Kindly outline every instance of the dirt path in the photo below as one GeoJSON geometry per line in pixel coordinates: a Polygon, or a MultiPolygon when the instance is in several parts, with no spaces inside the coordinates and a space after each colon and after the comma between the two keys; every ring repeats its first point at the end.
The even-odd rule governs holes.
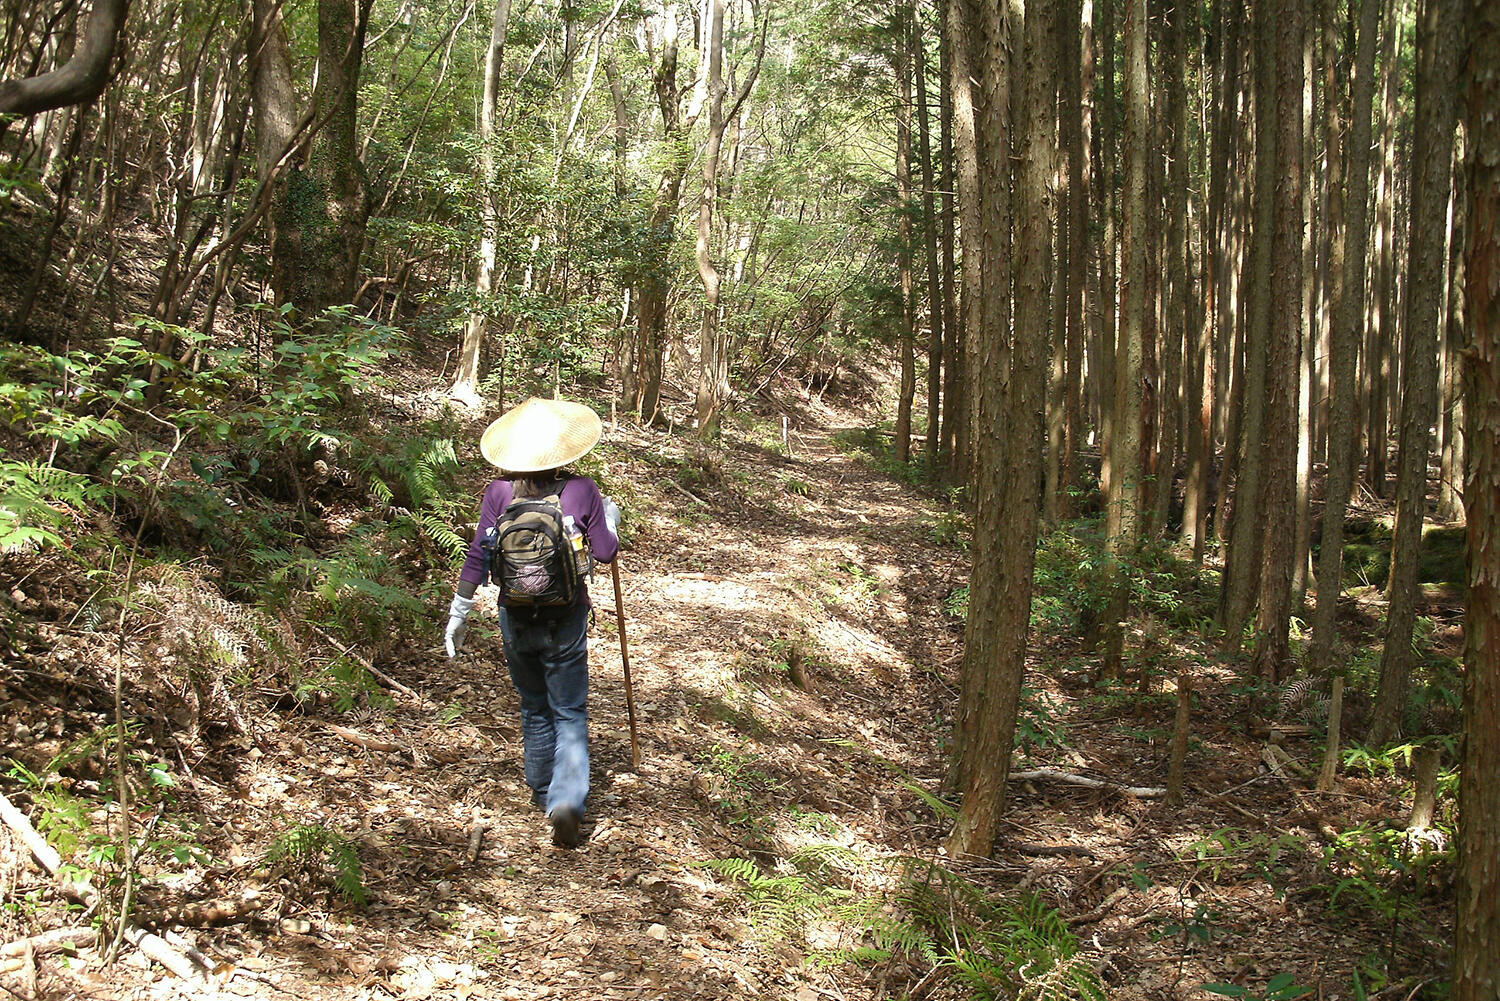
{"type": "MultiPolygon", "coordinates": [[[[804,829],[884,852],[934,838],[937,828],[892,767],[935,783],[946,693],[928,669],[955,659],[960,627],[941,610],[964,554],[933,544],[943,516],[920,496],[835,444],[832,429],[811,427],[793,440],[793,458],[735,437],[710,459],[682,439],[622,429],[609,435],[601,477],[627,507],[625,585],[643,764],[632,773],[610,578],[601,575],[591,587],[599,613],[591,635],[593,790],[586,842],[574,852],[555,849],[521,779],[518,717],[491,616],[474,622],[466,654],[452,664],[432,651],[385,670],[410,691],[394,693],[394,706],[337,714],[262,716],[241,748],[197,762],[183,805],[207,821],[199,840],[219,864],[208,876],[221,893],[257,888],[269,906],[251,922],[201,929],[186,940],[225,964],[229,994],[261,998],[720,998],[813,997],[839,991],[843,975],[800,966],[792,944],[759,935],[732,885],[702,864],[731,857],[773,860],[804,829]],[[327,868],[264,870],[268,846],[298,824],[340,832],[357,846],[370,902],[357,909],[327,890],[327,868]],[[475,830],[483,827],[477,861],[467,859],[475,830]]],[[[171,993],[171,982],[132,968],[105,970],[84,964],[55,982],[60,996],[149,997],[171,993]]]]}

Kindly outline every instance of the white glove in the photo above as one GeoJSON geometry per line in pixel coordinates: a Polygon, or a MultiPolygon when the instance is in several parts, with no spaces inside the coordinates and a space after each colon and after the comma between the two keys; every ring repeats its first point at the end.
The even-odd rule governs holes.
{"type": "Polygon", "coordinates": [[[622,515],[621,511],[617,503],[610,496],[604,496],[603,501],[604,515],[607,526],[612,534],[618,536],[618,530],[622,515]]]}
{"type": "Polygon", "coordinates": [[[455,658],[463,643],[467,628],[466,620],[476,603],[476,598],[467,598],[455,593],[449,611],[449,616],[445,632],[445,641],[447,656],[451,659],[455,658]]]}

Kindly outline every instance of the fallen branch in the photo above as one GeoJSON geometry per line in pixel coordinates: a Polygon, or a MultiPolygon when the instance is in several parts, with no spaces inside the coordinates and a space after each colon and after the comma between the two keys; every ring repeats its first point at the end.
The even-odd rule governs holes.
{"type": "Polygon", "coordinates": [[[1040,768],[1011,773],[1010,780],[1021,781],[1048,780],[1092,788],[1110,789],[1136,798],[1158,798],[1164,796],[1166,792],[1165,787],[1133,787],[1109,780],[1096,779],[1048,768],[1040,768]]]}
{"type": "Polygon", "coordinates": [[[1004,840],[1003,844],[1021,854],[1035,856],[1062,856],[1083,857],[1091,860],[1097,858],[1089,849],[1081,846],[1044,844],[1010,840],[1004,840]]]}
{"type": "MultiPolygon", "coordinates": [[[[4,794],[0,792],[0,816],[48,873],[58,880],[63,892],[89,906],[95,905],[99,898],[98,892],[85,880],[75,880],[65,871],[60,854],[41,837],[24,814],[13,805],[4,794]]],[[[124,924],[121,931],[122,937],[136,947],[141,953],[184,980],[200,984],[207,981],[212,970],[195,962],[161,938],[140,928],[124,924]]]]}
{"type": "Polygon", "coordinates": [[[97,932],[91,928],[74,928],[58,929],[31,937],[8,942],[0,946],[0,957],[9,958],[24,957],[28,949],[37,954],[48,954],[68,949],[86,948],[93,945],[97,939],[97,932]]]}
{"type": "Polygon", "coordinates": [[[710,507],[709,503],[696,495],[690,492],[672,480],[664,480],[663,482],[685,496],[685,497],[703,507],[710,507]]]}
{"type": "Polygon", "coordinates": [[[404,750],[400,745],[383,739],[366,735],[352,729],[331,723],[323,723],[326,729],[350,742],[369,750],[387,753],[404,750]]]}
{"type": "Polygon", "coordinates": [[[375,666],[372,661],[338,641],[321,629],[314,627],[314,632],[385,684],[420,703],[426,702],[421,695],[387,675],[375,666]]]}
{"type": "Polygon", "coordinates": [[[1119,887],[1106,896],[1096,907],[1084,913],[1067,918],[1067,923],[1071,926],[1092,923],[1098,920],[1120,900],[1128,895],[1133,884],[1127,884],[1119,887]]]}
{"type": "Polygon", "coordinates": [[[466,856],[470,865],[477,862],[481,849],[483,836],[489,827],[486,821],[476,820],[470,831],[466,851],[466,856]]]}

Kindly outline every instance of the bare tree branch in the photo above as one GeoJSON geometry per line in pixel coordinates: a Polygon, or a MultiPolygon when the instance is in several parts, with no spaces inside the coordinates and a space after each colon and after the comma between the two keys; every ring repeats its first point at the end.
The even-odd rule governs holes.
{"type": "Polygon", "coordinates": [[[81,43],[74,55],[62,66],[41,75],[15,80],[0,81],[0,113],[29,115],[67,106],[87,103],[97,98],[109,82],[111,66],[120,34],[128,14],[129,0],[96,0],[81,43]]]}

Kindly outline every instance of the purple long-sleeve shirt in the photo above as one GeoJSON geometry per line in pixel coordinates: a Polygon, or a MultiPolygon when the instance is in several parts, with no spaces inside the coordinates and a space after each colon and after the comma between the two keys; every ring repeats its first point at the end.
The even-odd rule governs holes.
{"type": "MultiPolygon", "coordinates": [[[[596,483],[590,478],[574,475],[564,483],[560,495],[562,511],[584,530],[595,559],[600,562],[610,563],[618,553],[618,538],[610,530],[605,519],[602,495],[596,483]]],[[[485,557],[480,543],[513,498],[512,482],[504,478],[491,481],[483,496],[478,527],[460,576],[461,581],[477,585],[483,583],[485,571],[485,557]]],[[[586,587],[581,602],[587,606],[589,602],[586,587]]]]}

